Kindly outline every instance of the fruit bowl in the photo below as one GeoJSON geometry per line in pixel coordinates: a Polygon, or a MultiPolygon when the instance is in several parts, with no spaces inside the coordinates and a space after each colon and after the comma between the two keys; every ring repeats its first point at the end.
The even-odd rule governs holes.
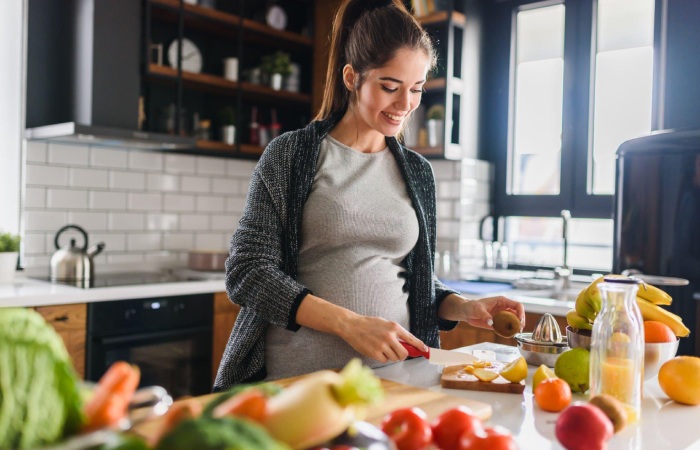
{"type": "MultiPolygon", "coordinates": [[[[679,345],[679,337],[675,341],[660,343],[645,343],[644,379],[647,380],[653,378],[657,375],[661,365],[675,356],[679,345]]],[[[572,348],[579,347],[590,350],[591,340],[591,332],[587,330],[576,330],[567,325],[566,330],[567,337],[569,344],[572,348]]]]}

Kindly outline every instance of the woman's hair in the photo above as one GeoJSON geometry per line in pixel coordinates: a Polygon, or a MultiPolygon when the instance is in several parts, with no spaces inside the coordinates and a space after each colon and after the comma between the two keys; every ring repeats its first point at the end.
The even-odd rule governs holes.
{"type": "Polygon", "coordinates": [[[324,119],[337,112],[345,111],[349,105],[350,93],[344,84],[342,72],[345,65],[349,64],[359,76],[355,88],[359,88],[370,70],[381,67],[388,63],[400,49],[423,50],[429,58],[431,70],[436,62],[436,54],[429,36],[403,4],[402,0],[345,0],[334,17],[328,65],[322,104],[316,120],[324,119]]]}

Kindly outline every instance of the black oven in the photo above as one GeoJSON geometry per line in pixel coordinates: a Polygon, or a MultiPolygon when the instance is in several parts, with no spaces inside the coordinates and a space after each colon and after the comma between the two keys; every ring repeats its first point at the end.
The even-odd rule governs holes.
{"type": "Polygon", "coordinates": [[[141,386],[159,385],[165,388],[175,398],[185,395],[199,395],[211,392],[213,298],[211,294],[201,294],[155,298],[97,302],[88,304],[86,359],[86,380],[97,381],[111,364],[120,359],[139,366],[141,373],[141,386]]]}

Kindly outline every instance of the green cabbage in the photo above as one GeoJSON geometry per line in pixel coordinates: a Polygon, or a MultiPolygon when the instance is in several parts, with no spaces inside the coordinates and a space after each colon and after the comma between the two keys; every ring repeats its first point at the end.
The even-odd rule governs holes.
{"type": "Polygon", "coordinates": [[[83,422],[82,404],[78,386],[78,379],[64,344],[53,328],[34,310],[22,308],[0,308],[0,448],[19,449],[31,448],[58,442],[66,436],[76,433],[83,422]]]}

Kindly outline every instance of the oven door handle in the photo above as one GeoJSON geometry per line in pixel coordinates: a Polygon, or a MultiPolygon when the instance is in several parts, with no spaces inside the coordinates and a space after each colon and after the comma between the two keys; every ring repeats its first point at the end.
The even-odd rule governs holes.
{"type": "Polygon", "coordinates": [[[174,336],[182,336],[186,334],[202,333],[205,332],[212,333],[212,326],[201,326],[203,327],[181,328],[175,330],[148,332],[115,336],[93,336],[93,339],[105,345],[119,344],[138,340],[168,338],[174,336]]]}

